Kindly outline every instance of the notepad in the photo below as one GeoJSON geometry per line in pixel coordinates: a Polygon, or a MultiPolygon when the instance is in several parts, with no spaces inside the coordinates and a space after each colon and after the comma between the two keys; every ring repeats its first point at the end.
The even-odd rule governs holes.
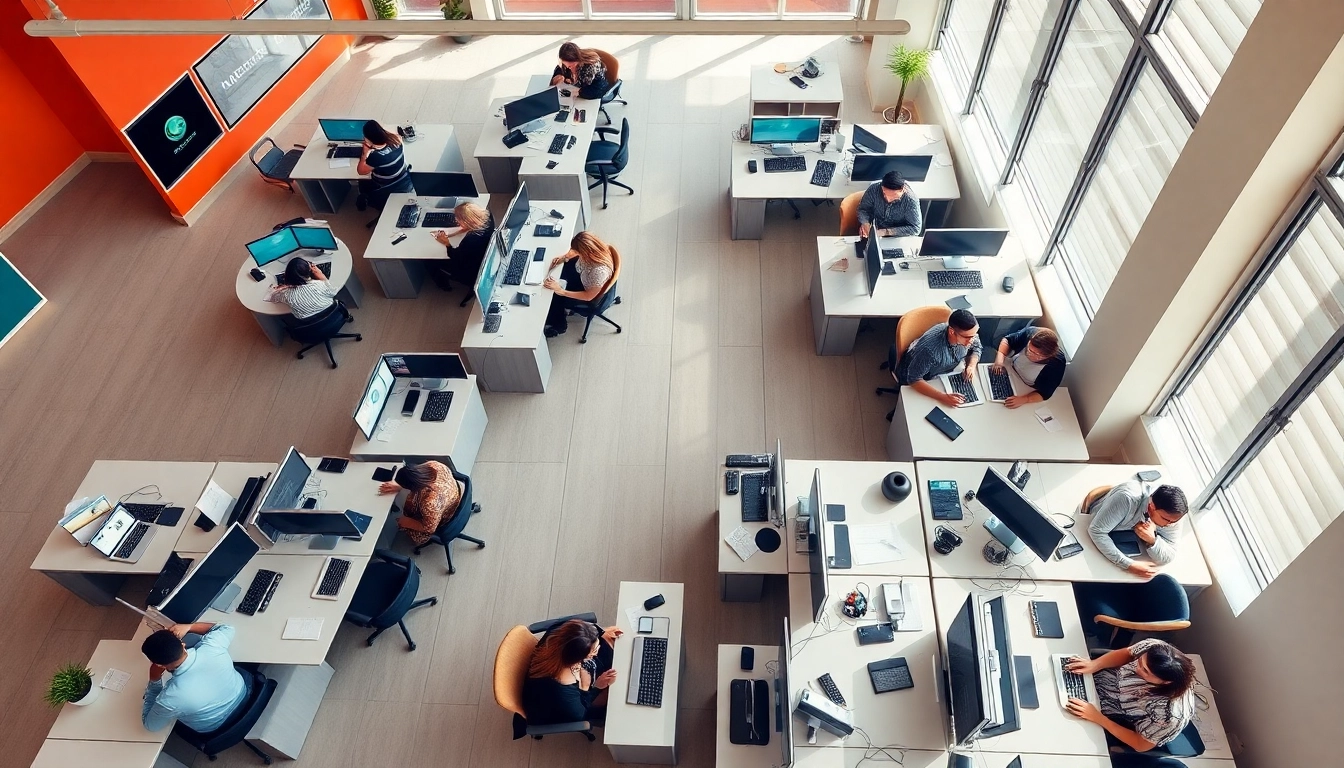
{"type": "Polygon", "coordinates": [[[285,640],[318,640],[321,635],[321,630],[324,620],[320,618],[289,618],[286,623],[282,636],[285,640]]]}
{"type": "Polygon", "coordinates": [[[99,687],[116,692],[121,692],[129,680],[131,676],[130,672],[120,670],[113,668],[109,668],[101,682],[99,687]]]}
{"type": "Polygon", "coordinates": [[[1030,610],[1035,636],[1045,638],[1064,638],[1064,633],[1057,603],[1045,601],[1030,601],[1030,610]]]}
{"type": "Polygon", "coordinates": [[[725,539],[738,556],[745,561],[759,551],[752,534],[742,526],[737,526],[725,539]]]}

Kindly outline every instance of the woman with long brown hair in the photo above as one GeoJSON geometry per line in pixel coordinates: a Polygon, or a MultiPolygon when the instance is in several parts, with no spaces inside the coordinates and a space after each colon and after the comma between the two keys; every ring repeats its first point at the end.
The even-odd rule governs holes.
{"type": "Polygon", "coordinates": [[[611,668],[614,642],[624,632],[614,627],[604,631],[593,623],[577,619],[572,619],[554,627],[545,634],[534,650],[523,690],[523,707],[529,724],[537,725],[602,719],[608,687],[615,681],[617,672],[611,668]]]}
{"type": "Polygon", "coordinates": [[[405,162],[401,139],[396,133],[388,131],[375,120],[368,120],[363,127],[364,140],[356,170],[361,175],[368,174],[371,178],[359,181],[360,196],[357,200],[358,210],[364,210],[368,203],[381,210],[389,194],[396,192],[413,192],[408,166],[405,162]]]}
{"type": "Polygon", "coordinates": [[[1193,689],[1196,681],[1194,664],[1189,658],[1168,643],[1155,639],[1146,639],[1129,647],[1112,651],[1090,662],[1076,657],[1069,662],[1068,669],[1078,674],[1092,674],[1101,706],[1075,698],[1069,698],[1066,708],[1073,715],[1100,725],[1112,736],[1138,752],[1145,752],[1174,740],[1192,720],[1197,696],[1193,689]]]}
{"type": "Polygon", "coordinates": [[[601,294],[613,276],[620,257],[616,249],[589,232],[578,232],[571,240],[571,250],[551,261],[550,270],[560,264],[564,264],[559,280],[548,276],[542,286],[555,292],[546,321],[545,336],[550,337],[565,333],[567,329],[567,312],[570,308],[586,304],[601,294]],[[569,287],[578,285],[578,291],[569,287]]]}
{"type": "Polygon", "coordinates": [[[424,546],[438,528],[457,514],[462,494],[462,487],[447,466],[437,461],[428,461],[420,464],[406,465],[397,470],[393,481],[383,483],[379,490],[380,494],[397,493],[404,488],[408,493],[403,503],[402,514],[397,520],[398,527],[407,533],[416,546],[424,546]]]}
{"type": "Polygon", "coordinates": [[[455,207],[454,214],[458,226],[450,231],[439,230],[432,233],[433,237],[446,248],[447,257],[436,264],[431,273],[438,285],[446,290],[450,287],[451,280],[470,285],[477,275],[495,230],[493,219],[487,210],[472,202],[463,202],[455,207]],[[466,232],[456,247],[451,242],[452,236],[466,232]]]}
{"type": "Polygon", "coordinates": [[[599,99],[609,88],[605,67],[596,49],[581,48],[572,42],[565,42],[559,50],[559,62],[555,69],[550,83],[554,86],[569,84],[579,86],[578,97],[585,99],[599,99]]]}

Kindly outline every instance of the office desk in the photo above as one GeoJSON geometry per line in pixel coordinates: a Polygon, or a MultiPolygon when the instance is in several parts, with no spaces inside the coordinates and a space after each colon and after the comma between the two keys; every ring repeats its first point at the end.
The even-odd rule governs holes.
{"type": "MultiPolygon", "coordinates": [[[[1004,594],[1012,655],[1031,657],[1040,707],[1035,709],[1019,708],[1021,730],[997,736],[978,739],[974,748],[983,752],[1018,754],[1025,753],[1106,756],[1108,752],[1102,727],[1068,714],[1060,704],[1055,686],[1051,655],[1059,654],[1087,655],[1087,647],[1076,609],[1071,584],[1055,582],[1037,582],[1034,595],[1004,594]],[[1065,637],[1060,639],[1038,638],[1034,636],[1028,605],[1031,600],[1057,602],[1065,637]]],[[[945,645],[948,626],[970,594],[998,595],[981,588],[969,580],[934,578],[933,595],[938,619],[940,644],[945,645]]],[[[1090,701],[1098,701],[1091,679],[1086,678],[1090,701]]]]}
{"type": "Polygon", "coordinates": [[[940,260],[913,258],[922,242],[922,237],[881,238],[884,248],[900,247],[907,255],[892,262],[910,264],[910,269],[879,276],[873,296],[869,296],[866,268],[862,255],[856,255],[854,244],[856,237],[818,236],[817,242],[818,257],[812,275],[810,302],[817,355],[848,355],[852,353],[860,322],[868,318],[898,317],[917,307],[942,304],[954,296],[964,295],[980,323],[981,337],[996,342],[1004,335],[1019,329],[1041,315],[1042,307],[1020,242],[1015,238],[1007,238],[998,257],[980,259],[971,266],[982,273],[983,287],[979,289],[935,289],[928,286],[928,271],[942,270],[940,260]],[[1012,294],[1001,289],[1004,276],[1011,276],[1016,283],[1012,294]],[[848,270],[841,272],[831,268],[842,258],[848,259],[848,270]]]}
{"type": "MultiPolygon", "coordinates": [[[[301,537],[291,541],[279,541],[264,552],[268,555],[303,555],[318,559],[328,556],[351,557],[367,557],[372,555],[396,497],[392,494],[383,495],[379,493],[380,482],[372,479],[372,474],[378,464],[352,461],[343,473],[320,472],[315,469],[322,459],[318,456],[304,456],[305,460],[314,470],[312,476],[320,481],[316,488],[310,485],[304,492],[305,497],[317,496],[317,508],[336,511],[352,510],[372,517],[368,529],[359,540],[340,539],[333,550],[310,549],[310,537],[301,537]]],[[[244,588],[250,582],[239,580],[244,588]]]]}
{"type": "MultiPolygon", "coordinates": [[[[755,602],[761,599],[766,575],[782,575],[788,572],[787,551],[794,545],[788,527],[775,529],[781,538],[781,545],[773,552],[759,551],[743,562],[725,539],[740,525],[754,536],[762,529],[775,527],[772,522],[746,522],[741,520],[741,494],[727,495],[725,487],[725,473],[730,468],[720,465],[716,478],[718,498],[717,511],[719,537],[718,564],[722,600],[733,602],[755,602]]],[[[738,468],[743,474],[767,471],[763,468],[738,468]]]]}
{"type": "Polygon", "coordinates": [[[781,755],[780,739],[774,709],[774,675],[767,671],[767,666],[778,662],[779,646],[718,645],[716,712],[716,768],[774,768],[779,762],[781,755]],[[770,741],[767,745],[735,744],[731,742],[729,729],[731,697],[730,685],[733,679],[764,679],[770,687],[770,709],[767,726],[770,731],[770,741]],[[752,647],[754,651],[753,670],[741,670],[741,652],[744,647],[752,647]]]}
{"type": "MultiPolygon", "coordinates": [[[[894,762],[880,754],[864,758],[873,753],[862,748],[833,749],[812,747],[798,748],[792,768],[858,768],[894,762]]],[[[1021,754],[1021,768],[1112,768],[1109,758],[1099,757],[1021,754]]],[[[947,768],[949,755],[946,751],[904,750],[901,768],[947,768]]],[[[973,768],[1005,768],[1011,759],[1008,755],[975,753],[971,755],[973,768]]],[[[896,749],[887,748],[890,755],[903,755],[896,749]]]]}
{"type": "MultiPolygon", "coordinates": [[[[182,532],[181,527],[189,524],[189,515],[184,513],[176,527],[158,529],[137,563],[127,563],[110,560],[91,547],[83,547],[64,529],[54,525],[46,541],[30,567],[45,574],[90,604],[110,605],[128,575],[156,574],[162,569],[182,532]]],[[[145,486],[156,485],[162,498],[139,496],[126,499],[133,502],[172,504],[190,509],[198,499],[216,465],[212,462],[94,461],[94,463],[71,499],[94,498],[104,494],[114,505],[121,496],[131,494],[145,486]]]]}
{"type": "MultiPolygon", "coordinates": [[[[850,527],[851,539],[855,538],[855,527],[876,524],[895,525],[902,559],[868,565],[854,564],[854,568],[832,571],[833,575],[874,576],[930,576],[929,564],[920,544],[924,535],[918,496],[913,493],[899,504],[889,502],[881,492],[881,480],[892,471],[901,471],[915,483],[915,466],[907,462],[864,462],[787,460],[785,464],[787,531],[795,532],[798,513],[798,499],[809,496],[814,469],[821,469],[821,492],[824,505],[845,505],[846,518],[842,523],[850,527]]],[[[809,553],[796,551],[791,534],[785,543],[788,547],[788,569],[790,573],[809,573],[809,553]]],[[[834,531],[835,522],[827,521],[828,532],[834,531]]]]}
{"type": "Polygon", "coordinates": [[[679,583],[622,582],[620,584],[616,612],[616,625],[627,633],[614,646],[613,667],[619,674],[609,689],[606,724],[603,729],[603,740],[616,763],[676,764],[676,725],[679,702],[679,688],[685,665],[683,619],[685,605],[684,586],[679,583]],[[626,703],[630,677],[629,673],[633,638],[636,633],[626,612],[631,609],[639,616],[667,617],[670,621],[664,688],[661,707],[649,707],[626,703]],[[643,601],[657,594],[662,594],[667,602],[652,611],[643,609],[643,601]]]}
{"type": "Polygon", "coordinates": [[[161,750],[161,745],[156,743],[105,741],[80,741],[48,738],[44,742],[30,768],[70,768],[74,766],[97,766],[101,768],[187,768],[184,764],[161,750]]]}
{"type": "MultiPolygon", "coordinates": [[[[1221,721],[1214,693],[1215,689],[1211,684],[1201,657],[1197,654],[1188,654],[1196,668],[1196,678],[1202,686],[1201,692],[1208,701],[1209,706],[1207,710],[1196,709],[1195,723],[1207,750],[1200,758],[1210,761],[1220,760],[1227,761],[1225,765],[1215,768],[1231,768],[1233,757],[1231,746],[1221,721]]],[[[1187,768],[1201,768],[1202,763],[1185,758],[1180,759],[1187,761],[1187,768]]]]}
{"type": "MultiPolygon", "coordinates": [[[[790,77],[795,75],[794,68],[780,74],[774,70],[774,64],[752,64],[750,81],[751,117],[794,116],[825,117],[838,118],[843,100],[843,90],[839,63],[834,61],[818,62],[819,75],[814,78],[802,78],[808,88],[800,88],[790,81],[790,77]]],[[[796,62],[793,66],[800,69],[802,62],[796,62]]]]}
{"type": "MultiPolygon", "coordinates": [[[[149,663],[140,651],[140,642],[133,640],[100,640],[88,664],[95,686],[109,669],[114,668],[130,673],[130,678],[120,692],[102,688],[94,701],[85,706],[64,705],[49,732],[47,741],[65,741],[85,747],[60,746],[51,748],[49,755],[55,752],[67,753],[73,751],[83,754],[108,744],[133,743],[152,748],[155,756],[171,734],[172,728],[167,726],[158,731],[147,731],[142,722],[142,697],[148,683],[149,663]]],[[[151,755],[147,748],[116,751],[124,758],[130,756],[143,759],[151,755]]],[[[129,763],[138,766],[157,765],[151,757],[147,762],[129,763]]]]}
{"type": "MultiPolygon", "coordinates": [[[[194,524],[200,514],[193,506],[195,501],[190,504],[180,504],[187,508],[179,525],[181,529],[174,551],[191,557],[190,553],[201,554],[208,552],[222,537],[228,529],[227,518],[208,532],[202,530],[194,524]]],[[[273,473],[279,465],[272,463],[219,462],[209,478],[237,500],[249,478],[273,473]]]]}
{"type": "MultiPolygon", "coordinates": [[[[260,268],[267,276],[262,282],[254,280],[249,271],[257,266],[249,255],[241,265],[235,281],[236,294],[240,303],[250,311],[269,340],[277,347],[283,346],[287,333],[283,318],[292,314],[288,304],[265,301],[269,289],[276,284],[275,276],[281,274],[293,256],[278,260],[260,268]]],[[[346,244],[337,237],[338,248],[335,252],[318,257],[303,257],[315,263],[332,262],[332,271],[329,281],[341,287],[336,297],[350,307],[358,307],[362,301],[364,289],[362,283],[354,271],[351,252],[346,244]]]]}
{"type": "MultiPolygon", "coordinates": [[[[543,332],[553,293],[539,285],[503,286],[504,263],[502,259],[493,299],[503,305],[504,313],[498,333],[485,333],[482,310],[473,311],[468,319],[460,346],[469,366],[483,389],[490,392],[545,392],[551,370],[551,361],[546,337],[543,332]],[[529,293],[532,297],[530,306],[510,303],[517,292],[529,293]]],[[[531,205],[548,211],[554,207],[566,217],[557,223],[562,233],[557,237],[538,237],[533,234],[534,226],[528,225],[518,238],[513,248],[532,251],[537,247],[546,247],[548,260],[566,253],[571,237],[581,229],[578,220],[579,202],[531,199],[531,205]]],[[[572,333],[558,338],[558,343],[578,343],[572,333]]],[[[562,268],[558,267],[549,274],[558,277],[562,268]]]]}
{"type": "MultiPolygon", "coordinates": [[[[411,200],[418,200],[423,213],[432,210],[450,210],[432,208],[428,205],[438,198],[412,193],[395,193],[389,195],[363,257],[372,267],[386,298],[415,298],[424,282],[428,270],[434,262],[447,258],[446,248],[434,238],[432,233],[448,227],[429,227],[419,226],[400,230],[396,225],[402,206],[411,200]],[[391,241],[405,233],[406,239],[394,246],[391,241]]],[[[484,195],[470,200],[481,207],[489,209],[489,195],[484,195]]],[[[465,234],[460,232],[449,238],[455,248],[459,245],[465,234]]]]}
{"type": "MultiPolygon", "coordinates": [[[[847,150],[837,151],[832,143],[823,154],[806,144],[808,151],[800,153],[807,165],[803,172],[764,173],[763,162],[768,155],[765,147],[737,141],[732,143],[730,191],[733,239],[762,239],[766,205],[770,199],[841,200],[850,193],[863,191],[874,182],[856,182],[849,180],[853,155],[847,150]],[[821,187],[810,183],[816,162],[822,159],[838,163],[829,186],[821,187]],[[758,173],[749,172],[747,162],[752,159],[757,160],[758,173]]],[[[909,182],[910,188],[922,202],[925,227],[941,227],[953,202],[961,196],[943,128],[937,125],[883,124],[862,124],[864,128],[888,143],[887,154],[930,155],[934,157],[925,181],[909,182]]],[[[843,125],[840,130],[846,148],[851,146],[852,128],[843,125]]]]}
{"type": "MultiPolygon", "coordinates": [[[[893,459],[1029,460],[1086,462],[1090,457],[1067,387],[1059,387],[1048,401],[1030,404],[1014,409],[989,401],[977,405],[949,408],[910,387],[900,387],[900,394],[886,438],[887,455],[893,459]],[[940,408],[965,430],[956,440],[950,440],[924,418],[936,407],[940,408]],[[1048,408],[1054,419],[1064,426],[1056,432],[1048,432],[1034,413],[1041,408],[1048,408]]],[[[933,387],[942,389],[941,381],[933,380],[933,387]]],[[[1015,372],[1008,368],[1010,376],[1016,377],[1015,372]]]]}
{"type": "MultiPolygon", "coordinates": [[[[319,126],[290,175],[312,211],[321,214],[336,213],[351,188],[351,182],[368,177],[357,172],[358,157],[349,159],[349,164],[333,168],[327,154],[329,142],[319,126]]],[[[442,124],[418,124],[413,124],[417,135],[417,140],[403,143],[404,161],[416,172],[462,172],[465,168],[453,125],[442,124]]],[[[395,124],[383,122],[383,127],[395,131],[395,124]]]]}
{"type": "MultiPolygon", "coordinates": [[[[946,746],[947,714],[939,699],[940,680],[938,638],[929,578],[907,578],[922,618],[922,630],[895,633],[893,642],[860,646],[853,626],[886,620],[885,610],[879,606],[856,623],[843,617],[838,608],[845,595],[862,581],[875,590],[872,580],[850,575],[832,575],[828,582],[830,626],[844,629],[824,634],[813,622],[809,577],[803,573],[789,575],[790,614],[793,654],[789,670],[790,702],[795,707],[800,693],[822,674],[829,672],[850,707],[853,725],[864,730],[874,744],[900,744],[916,749],[941,750],[946,746]],[[866,666],[869,662],[904,656],[915,684],[913,688],[874,695],[866,666]]],[[[863,746],[863,737],[856,733],[845,740],[819,729],[816,746],[836,748],[863,746]]],[[[794,742],[797,747],[807,747],[807,729],[804,721],[795,717],[794,742]]]]}
{"type": "Polygon", "coordinates": [[[475,375],[469,373],[466,379],[448,379],[444,390],[454,394],[446,417],[442,422],[420,420],[428,400],[428,393],[422,392],[412,415],[406,418],[401,412],[403,401],[412,379],[396,378],[392,393],[375,429],[373,440],[366,440],[361,430],[357,429],[349,453],[354,459],[364,462],[390,462],[438,460],[445,463],[449,459],[460,472],[470,475],[484,435],[488,421],[475,375]]]}

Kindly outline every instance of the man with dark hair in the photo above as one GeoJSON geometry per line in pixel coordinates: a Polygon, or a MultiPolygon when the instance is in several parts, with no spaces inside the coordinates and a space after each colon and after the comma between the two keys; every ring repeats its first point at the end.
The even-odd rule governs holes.
{"type": "Polygon", "coordinates": [[[972,380],[983,348],[978,336],[978,322],[970,310],[960,309],[951,313],[948,322],[936,324],[914,341],[901,356],[897,365],[896,378],[901,385],[908,386],[948,407],[957,407],[965,400],[961,394],[944,392],[928,382],[944,373],[951,373],[964,362],[963,376],[968,381],[972,380]]]}
{"type": "Polygon", "coordinates": [[[149,635],[142,643],[142,651],[151,662],[149,680],[143,699],[142,721],[147,730],[156,731],[176,720],[200,733],[207,733],[221,727],[247,698],[249,688],[226,650],[234,637],[234,628],[224,624],[197,623],[193,624],[177,624],[149,635]],[[200,642],[191,650],[182,641],[188,632],[202,636],[200,642]],[[161,678],[166,671],[172,675],[166,684],[161,678]]]}
{"type": "Polygon", "coordinates": [[[909,188],[901,174],[895,171],[889,171],[882,180],[869,186],[860,201],[857,214],[860,225],[860,238],[868,238],[872,228],[877,228],[882,235],[901,237],[919,235],[922,231],[922,217],[919,200],[909,188]]]}
{"type": "Polygon", "coordinates": [[[1188,507],[1183,490],[1173,485],[1161,485],[1149,493],[1141,481],[1131,480],[1115,486],[1092,504],[1089,510],[1093,517],[1087,529],[1094,544],[1115,565],[1145,579],[1150,578],[1159,571],[1159,566],[1170,563],[1177,556],[1177,544],[1188,507]],[[1110,534],[1122,530],[1133,530],[1146,554],[1153,562],[1135,561],[1120,551],[1110,534]]]}

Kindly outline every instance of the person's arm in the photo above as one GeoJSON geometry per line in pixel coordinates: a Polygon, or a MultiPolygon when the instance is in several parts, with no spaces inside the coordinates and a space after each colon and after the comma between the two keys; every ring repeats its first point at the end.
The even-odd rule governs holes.
{"type": "Polygon", "coordinates": [[[1007,355],[1012,353],[1008,337],[1005,336],[1000,342],[997,348],[994,366],[1000,369],[1004,367],[1007,355]]]}
{"type": "Polygon", "coordinates": [[[1074,698],[1070,698],[1066,707],[1071,714],[1099,725],[1110,734],[1137,752],[1146,752],[1154,748],[1157,744],[1145,738],[1137,732],[1112,720],[1099,710],[1094,704],[1074,698]]]}
{"type": "Polygon", "coordinates": [[[281,285],[274,285],[269,288],[264,298],[265,301],[275,303],[287,303],[286,298],[286,292],[289,286],[281,285]]]}
{"type": "Polygon", "coordinates": [[[857,219],[862,227],[871,227],[876,209],[875,194],[880,195],[881,193],[877,191],[875,185],[870,185],[861,198],[857,211],[857,219]]]}
{"type": "Polygon", "coordinates": [[[210,646],[222,648],[228,648],[237,632],[233,626],[226,624],[197,623],[190,626],[189,632],[203,636],[197,648],[210,646]]]}
{"type": "Polygon", "coordinates": [[[164,689],[164,683],[160,678],[149,681],[143,696],[142,715],[142,723],[147,731],[158,731],[169,725],[175,721],[178,712],[166,702],[160,700],[164,689]]]}
{"type": "Polygon", "coordinates": [[[1155,529],[1154,543],[1146,546],[1148,556],[1155,562],[1162,565],[1172,562],[1178,554],[1177,543],[1181,535],[1184,523],[1184,517],[1171,525],[1155,529]]]}
{"type": "Polygon", "coordinates": [[[357,173],[361,175],[370,175],[374,169],[367,161],[368,156],[372,148],[368,141],[365,139],[361,151],[361,155],[357,165],[357,173]]]}
{"type": "Polygon", "coordinates": [[[1050,398],[1062,382],[1066,364],[1063,360],[1056,358],[1048,363],[1039,373],[1033,386],[1035,393],[1039,395],[1038,400],[1046,400],[1050,398]]]}
{"type": "Polygon", "coordinates": [[[1109,534],[1121,526],[1132,511],[1136,500],[1124,489],[1117,487],[1108,493],[1093,506],[1092,519],[1088,526],[1088,532],[1095,546],[1105,557],[1118,567],[1128,570],[1135,562],[1119,550],[1109,534]]]}
{"type": "Polygon", "coordinates": [[[919,200],[908,188],[902,198],[903,223],[894,227],[894,235],[899,237],[918,236],[922,230],[922,213],[919,200]]]}
{"type": "Polygon", "coordinates": [[[983,347],[982,343],[977,335],[971,344],[968,352],[964,360],[964,366],[963,370],[964,378],[969,381],[974,378],[979,360],[982,355],[983,347]]]}
{"type": "Polygon", "coordinates": [[[1017,331],[1005,335],[1002,340],[999,347],[1002,351],[1007,344],[1005,356],[1019,353],[1025,348],[1036,331],[1035,327],[1029,325],[1017,331]]]}

